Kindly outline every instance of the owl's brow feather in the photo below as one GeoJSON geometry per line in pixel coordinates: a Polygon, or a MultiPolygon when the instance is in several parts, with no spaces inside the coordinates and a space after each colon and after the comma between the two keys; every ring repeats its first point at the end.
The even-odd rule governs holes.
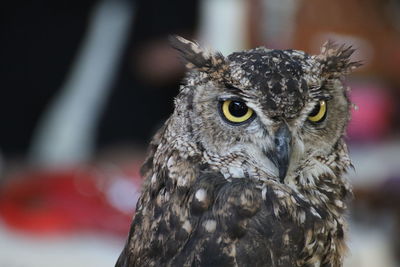
{"type": "Polygon", "coordinates": [[[215,100],[219,101],[230,100],[241,100],[245,102],[248,100],[248,97],[246,97],[243,95],[234,94],[234,95],[227,97],[220,97],[214,98],[216,97],[210,97],[202,100],[198,100],[197,103],[205,103],[210,102],[215,100]]]}
{"type": "Polygon", "coordinates": [[[322,91],[318,94],[313,95],[312,98],[313,99],[319,101],[323,101],[321,100],[327,101],[332,99],[334,97],[328,93],[322,91]]]}
{"type": "Polygon", "coordinates": [[[229,83],[224,83],[225,88],[228,89],[228,92],[231,93],[237,97],[242,99],[243,100],[248,100],[252,98],[248,96],[251,95],[251,90],[246,90],[246,91],[237,87],[236,87],[229,83]]]}
{"type": "Polygon", "coordinates": [[[243,90],[234,86],[233,85],[229,83],[225,83],[224,85],[226,89],[227,89],[231,92],[236,93],[243,93],[243,90]]]}
{"type": "MultiPolygon", "coordinates": [[[[227,90],[228,89],[229,94],[233,94],[232,95],[224,98],[224,100],[233,99],[237,98],[242,100],[245,101],[249,99],[248,95],[241,89],[233,86],[227,83],[225,83],[224,86],[227,90]]],[[[215,99],[214,95],[209,97],[202,100],[199,100],[196,102],[200,103],[204,103],[212,101],[216,100],[215,99]]],[[[222,100],[221,97],[218,97],[217,100],[218,101],[222,100]]]]}
{"type": "Polygon", "coordinates": [[[313,86],[309,88],[310,96],[310,98],[318,101],[323,100],[327,101],[333,98],[333,97],[327,90],[323,90],[326,88],[326,82],[325,82],[318,86],[313,86]]]}

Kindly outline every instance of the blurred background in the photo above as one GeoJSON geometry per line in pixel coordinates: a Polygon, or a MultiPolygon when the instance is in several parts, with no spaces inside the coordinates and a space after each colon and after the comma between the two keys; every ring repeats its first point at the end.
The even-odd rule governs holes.
{"type": "Polygon", "coordinates": [[[355,198],[350,214],[349,255],[344,266],[376,266],[391,267],[400,266],[400,22],[400,0],[169,0],[93,0],[67,1],[34,0],[30,1],[4,1],[0,13],[0,266],[8,267],[85,266],[113,266],[123,246],[140,189],[141,179],[138,173],[150,137],[169,115],[184,69],[176,53],[168,46],[167,35],[178,34],[219,50],[226,55],[234,51],[259,46],[282,49],[291,48],[317,53],[323,42],[328,39],[353,45],[357,50],[353,59],[365,62],[346,82],[352,88],[351,97],[356,106],[347,136],[355,170],[348,173],[354,186],[355,198]]]}

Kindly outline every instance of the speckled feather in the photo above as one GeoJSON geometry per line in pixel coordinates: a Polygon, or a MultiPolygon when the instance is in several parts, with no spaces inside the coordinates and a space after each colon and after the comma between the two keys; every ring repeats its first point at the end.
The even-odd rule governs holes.
{"type": "Polygon", "coordinates": [[[344,216],[348,201],[351,197],[351,188],[344,175],[351,164],[343,136],[349,117],[349,102],[342,81],[343,76],[359,64],[350,60],[352,48],[326,43],[320,55],[311,56],[301,51],[291,50],[272,50],[261,48],[230,54],[226,59],[220,54],[202,49],[195,43],[177,37],[172,39],[172,45],[182,53],[190,70],[175,101],[175,111],[152,140],[148,156],[141,171],[145,181],[127,242],[117,262],[116,267],[141,266],[327,266],[334,267],[341,266],[346,250],[345,240],[346,226],[344,216]],[[274,144],[273,137],[282,123],[286,123],[291,131],[293,148],[287,173],[284,179],[279,179],[277,169],[269,159],[267,151],[273,151],[274,144]],[[226,123],[218,110],[218,102],[231,98],[242,99],[258,116],[246,125],[233,126],[226,123]],[[328,101],[329,112],[323,124],[315,125],[307,122],[307,116],[321,98],[328,101]]]}

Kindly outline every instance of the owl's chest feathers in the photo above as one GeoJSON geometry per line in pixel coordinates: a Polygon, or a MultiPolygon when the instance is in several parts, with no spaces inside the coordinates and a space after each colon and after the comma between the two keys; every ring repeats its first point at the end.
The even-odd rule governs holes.
{"type": "MultiPolygon", "coordinates": [[[[345,248],[343,239],[344,229],[343,213],[345,208],[343,200],[350,193],[345,181],[340,177],[341,173],[333,171],[335,177],[325,177],[319,173],[305,171],[298,174],[292,182],[297,184],[286,184],[273,180],[252,180],[249,186],[248,180],[252,178],[225,178],[221,175],[222,182],[210,184],[213,180],[199,181],[203,173],[214,172],[203,158],[194,155],[199,154],[193,152],[195,148],[189,148],[184,155],[182,151],[169,153],[167,158],[155,156],[154,161],[158,169],[149,174],[147,184],[142,201],[152,203],[143,214],[148,213],[143,217],[153,218],[152,222],[148,221],[147,226],[150,234],[147,238],[150,245],[157,239],[161,248],[170,239],[184,239],[191,235],[195,227],[202,227],[207,232],[212,232],[223,222],[213,219],[205,220],[196,223],[193,219],[193,214],[201,210],[205,213],[209,210],[217,210],[214,206],[219,205],[219,214],[225,214],[223,204],[229,206],[228,201],[235,202],[236,210],[244,209],[246,214],[255,205],[253,219],[263,226],[262,216],[258,218],[256,214],[261,208],[254,204],[254,199],[258,199],[272,212],[268,220],[272,218],[275,223],[289,222],[304,235],[301,251],[301,261],[298,265],[325,263],[329,263],[333,266],[340,266],[342,260],[341,256],[345,248]],[[238,184],[243,183],[249,193],[240,195],[241,191],[230,190],[229,183],[236,184],[233,188],[238,184]],[[228,188],[223,195],[214,190],[222,183],[228,188]],[[249,195],[253,202],[246,202],[249,195]],[[220,199],[220,204],[216,204],[216,198],[220,199]],[[163,174],[162,178],[156,175],[163,174]]],[[[227,215],[228,220],[237,220],[245,232],[249,219],[241,221],[236,218],[227,215]]],[[[290,234],[283,237],[291,239],[290,234]]],[[[139,211],[144,208],[139,204],[139,211]]]]}

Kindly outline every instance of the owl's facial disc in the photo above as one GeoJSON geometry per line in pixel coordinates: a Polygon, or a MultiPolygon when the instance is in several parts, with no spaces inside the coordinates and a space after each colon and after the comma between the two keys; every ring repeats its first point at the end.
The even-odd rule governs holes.
{"type": "Polygon", "coordinates": [[[275,146],[274,151],[267,152],[267,156],[275,165],[278,168],[280,181],[282,182],[286,176],[289,165],[289,160],[291,156],[292,149],[291,148],[292,135],[286,123],[282,123],[276,132],[274,139],[274,144],[275,146]]]}

